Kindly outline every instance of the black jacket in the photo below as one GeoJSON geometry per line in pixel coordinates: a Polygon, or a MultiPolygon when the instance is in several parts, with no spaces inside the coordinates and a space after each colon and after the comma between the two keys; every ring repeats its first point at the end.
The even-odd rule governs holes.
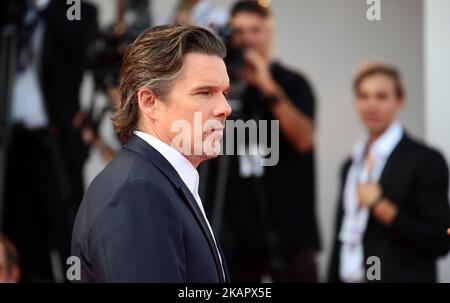
{"type": "MultiPolygon", "coordinates": [[[[412,139],[405,135],[389,157],[381,176],[380,183],[385,197],[395,203],[399,210],[398,214],[390,226],[386,227],[380,223],[371,215],[363,240],[365,260],[371,256],[379,256],[381,263],[381,282],[436,282],[436,261],[438,257],[446,255],[450,246],[450,241],[445,231],[450,224],[450,216],[448,194],[449,176],[447,164],[440,153],[412,139]]],[[[341,183],[334,243],[329,270],[329,282],[340,282],[339,275],[339,260],[341,244],[338,237],[343,217],[343,191],[348,171],[351,165],[351,160],[347,160],[342,168],[341,183]]]]}
{"type": "Polygon", "coordinates": [[[87,67],[87,57],[88,47],[93,40],[97,31],[97,11],[95,7],[88,3],[81,2],[80,14],[81,20],[68,21],[66,13],[70,6],[63,0],[52,0],[42,14],[46,24],[45,29],[41,61],[40,80],[46,109],[51,127],[57,137],[64,159],[68,165],[78,165],[83,162],[87,153],[87,149],[82,142],[79,131],[73,128],[73,120],[75,115],[80,109],[79,92],[83,74],[87,67]]]}
{"type": "MultiPolygon", "coordinates": [[[[194,198],[176,171],[162,155],[139,137],[133,135],[116,157],[94,180],[87,191],[77,215],[72,240],[72,255],[80,257],[81,263],[81,281],[87,282],[223,282],[219,256],[206,223],[194,198]]],[[[229,280],[223,253],[221,256],[225,273],[225,280],[229,280]]]]}

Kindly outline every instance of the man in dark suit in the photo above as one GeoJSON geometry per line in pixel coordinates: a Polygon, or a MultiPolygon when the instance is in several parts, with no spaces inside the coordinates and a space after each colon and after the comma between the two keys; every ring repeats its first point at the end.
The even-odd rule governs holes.
{"type": "Polygon", "coordinates": [[[86,59],[87,47],[96,29],[96,10],[93,5],[82,3],[80,7],[81,20],[67,20],[67,11],[70,6],[63,0],[43,1],[2,1],[2,8],[15,7],[17,22],[20,28],[19,43],[14,74],[14,84],[12,88],[11,115],[12,126],[6,166],[5,207],[2,226],[6,235],[16,244],[21,257],[21,264],[24,282],[51,281],[64,277],[63,272],[56,269],[63,267],[70,252],[71,227],[76,209],[82,196],[81,169],[87,150],[81,140],[79,132],[71,125],[75,115],[79,108],[79,90],[86,59]]]}
{"type": "Polygon", "coordinates": [[[342,184],[337,214],[336,231],[329,272],[329,281],[337,282],[436,282],[436,261],[438,257],[446,255],[450,246],[450,242],[445,232],[450,222],[448,194],[448,166],[440,153],[410,137],[397,120],[400,111],[404,104],[404,91],[398,71],[394,68],[383,64],[371,64],[362,68],[357,75],[354,82],[355,104],[361,119],[367,129],[368,136],[357,142],[353,150],[352,158],[346,161],[343,167],[341,178],[342,184]],[[365,266],[374,264],[379,261],[375,268],[365,266]]]}
{"type": "Polygon", "coordinates": [[[198,174],[196,168],[201,162],[218,154],[225,121],[231,110],[225,97],[229,82],[223,59],[225,52],[223,43],[207,30],[188,25],[174,26],[155,27],[144,31],[129,48],[123,60],[120,83],[121,101],[114,119],[116,131],[122,142],[126,142],[114,160],[94,179],[83,200],[77,215],[72,240],[72,254],[81,259],[81,280],[85,282],[223,282],[228,280],[225,260],[206,217],[198,191],[198,174]]]}

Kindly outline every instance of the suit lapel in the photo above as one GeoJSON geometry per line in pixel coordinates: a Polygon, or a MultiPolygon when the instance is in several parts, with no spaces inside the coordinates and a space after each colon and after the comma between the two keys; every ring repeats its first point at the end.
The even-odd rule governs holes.
{"type": "Polygon", "coordinates": [[[223,267],[223,272],[225,276],[225,281],[226,283],[230,283],[231,281],[230,276],[228,271],[228,267],[226,261],[225,256],[221,247],[219,243],[217,241],[217,246],[220,254],[221,256],[223,267]]]}
{"type": "Polygon", "coordinates": [[[398,162],[401,156],[401,152],[405,144],[409,139],[409,138],[406,133],[405,133],[400,141],[397,146],[396,146],[387,160],[382,172],[379,182],[383,189],[386,189],[389,185],[390,184],[395,184],[395,181],[394,183],[390,181],[392,177],[391,177],[393,173],[395,173],[398,162]]]}
{"type": "Polygon", "coordinates": [[[203,215],[200,210],[195,199],[192,194],[183,183],[180,189],[186,200],[197,221],[201,227],[203,232],[207,239],[212,253],[213,253],[214,259],[218,270],[219,278],[220,282],[225,282],[224,271],[220,261],[218,249],[218,242],[217,244],[217,248],[203,215]]]}
{"type": "Polygon", "coordinates": [[[218,250],[202,213],[198,206],[194,197],[171,164],[156,150],[146,142],[134,134],[122,148],[135,152],[143,156],[157,167],[171,182],[180,192],[184,198],[205,236],[214,258],[220,282],[225,282],[225,278],[224,275],[225,271],[221,264],[218,250]]]}

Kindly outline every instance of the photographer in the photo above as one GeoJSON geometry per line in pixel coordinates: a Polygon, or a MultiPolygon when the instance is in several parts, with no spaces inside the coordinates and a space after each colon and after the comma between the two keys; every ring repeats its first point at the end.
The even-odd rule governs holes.
{"type": "MultiPolygon", "coordinates": [[[[271,274],[271,279],[277,282],[317,282],[317,276],[314,255],[319,248],[319,238],[315,213],[314,174],[314,161],[313,146],[315,101],[311,87],[302,76],[273,61],[272,54],[272,16],[270,8],[261,6],[257,1],[240,1],[232,7],[230,23],[232,30],[229,46],[233,49],[228,53],[234,53],[240,49],[243,59],[243,66],[239,74],[244,82],[244,88],[239,97],[242,107],[241,116],[244,120],[279,120],[280,129],[279,144],[279,162],[276,166],[258,167],[264,172],[262,176],[252,177],[245,173],[243,157],[233,157],[231,161],[224,214],[226,231],[222,234],[230,262],[232,281],[259,282],[265,274],[271,274]]],[[[228,66],[231,79],[233,73],[228,66]]]]}

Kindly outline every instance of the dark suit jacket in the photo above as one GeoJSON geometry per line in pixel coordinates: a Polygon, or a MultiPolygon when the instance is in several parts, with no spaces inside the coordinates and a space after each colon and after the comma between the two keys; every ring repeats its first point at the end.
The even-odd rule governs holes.
{"type": "MultiPolygon", "coordinates": [[[[78,212],[73,233],[72,246],[72,254],[81,258],[81,281],[86,282],[223,282],[223,277],[219,257],[209,230],[195,199],[175,170],[163,156],[142,139],[134,135],[128,141],[112,162],[97,176],[88,189],[78,212]]],[[[225,280],[229,280],[226,270],[225,257],[221,255],[225,270],[225,280]]]]}
{"type": "Polygon", "coordinates": [[[40,80],[46,108],[51,127],[57,130],[57,137],[66,165],[71,166],[80,166],[87,155],[87,147],[82,143],[79,131],[73,128],[73,118],[80,109],[79,102],[79,92],[83,74],[87,67],[87,57],[88,47],[92,42],[97,31],[97,9],[89,3],[81,2],[80,14],[81,20],[68,21],[66,14],[70,6],[63,0],[52,0],[42,14],[46,24],[43,38],[40,76],[40,80]]]}
{"type": "MultiPolygon", "coordinates": [[[[379,256],[381,263],[381,282],[436,282],[436,261],[438,257],[447,254],[450,246],[450,241],[445,231],[450,224],[450,216],[448,196],[449,177],[447,164],[440,153],[412,139],[406,134],[402,139],[390,156],[382,173],[380,183],[385,197],[397,205],[399,211],[397,216],[389,227],[384,226],[371,215],[363,240],[365,259],[371,256],[379,256]]],[[[340,282],[339,275],[339,259],[341,244],[338,237],[343,217],[343,191],[348,171],[351,165],[351,159],[344,164],[341,176],[341,186],[334,242],[329,271],[329,282],[340,282]]]]}

